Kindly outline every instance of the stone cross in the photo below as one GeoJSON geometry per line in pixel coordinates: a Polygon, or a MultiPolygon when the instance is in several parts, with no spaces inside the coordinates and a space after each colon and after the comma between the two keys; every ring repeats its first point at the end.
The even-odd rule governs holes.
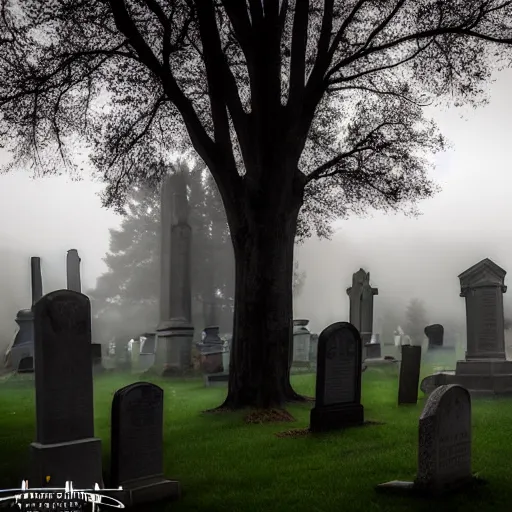
{"type": "Polygon", "coordinates": [[[373,329],[373,306],[374,296],[378,294],[378,288],[372,288],[370,284],[370,273],[365,272],[362,268],[359,271],[353,274],[352,286],[346,289],[350,302],[350,314],[349,312],[350,323],[356,327],[361,334],[363,345],[370,342],[373,329]]]}

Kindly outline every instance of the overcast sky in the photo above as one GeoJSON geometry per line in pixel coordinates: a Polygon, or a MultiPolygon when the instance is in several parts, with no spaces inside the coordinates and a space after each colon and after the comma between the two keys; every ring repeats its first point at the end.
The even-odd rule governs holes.
{"type": "MultiPolygon", "coordinates": [[[[380,315],[386,303],[402,307],[413,297],[423,298],[432,323],[448,314],[458,321],[464,321],[464,301],[460,296],[457,275],[487,256],[512,273],[512,176],[511,172],[512,148],[512,71],[501,73],[490,87],[490,105],[476,110],[438,109],[433,113],[444,135],[453,143],[453,149],[437,157],[432,176],[443,189],[437,196],[421,203],[422,216],[417,219],[376,214],[366,219],[351,218],[338,224],[338,232],[332,241],[309,240],[297,252],[301,267],[307,274],[304,290],[296,302],[296,317],[311,318],[311,327],[318,332],[330,322],[348,319],[348,302],[345,290],[351,283],[351,275],[361,267],[371,272],[371,283],[380,289],[375,301],[375,317],[380,315]]],[[[98,194],[102,186],[88,181],[74,182],[64,177],[33,180],[26,172],[0,176],[0,259],[2,294],[11,298],[2,305],[9,310],[6,318],[14,318],[16,310],[30,305],[30,279],[29,256],[41,256],[45,281],[50,275],[53,284],[64,287],[66,251],[75,247],[81,256],[83,289],[94,287],[96,278],[106,269],[102,261],[109,244],[109,228],[118,226],[119,218],[112,212],[101,207],[98,194]]]]}

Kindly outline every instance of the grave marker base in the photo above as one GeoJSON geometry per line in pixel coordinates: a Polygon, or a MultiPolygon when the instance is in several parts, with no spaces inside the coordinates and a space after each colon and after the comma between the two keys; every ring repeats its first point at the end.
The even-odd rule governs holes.
{"type": "Polygon", "coordinates": [[[139,505],[140,504],[154,502],[166,499],[179,499],[181,494],[181,487],[180,482],[165,479],[163,476],[153,476],[155,477],[144,478],[129,482],[123,483],[123,490],[127,492],[127,501],[125,504],[126,507],[139,505]]]}
{"type": "Polygon", "coordinates": [[[400,481],[396,480],[377,485],[375,489],[379,492],[391,494],[427,496],[440,495],[453,492],[467,491],[469,488],[487,483],[486,481],[474,475],[473,477],[455,482],[447,485],[437,487],[433,486],[427,486],[416,483],[418,482],[400,481]]]}
{"type": "Polygon", "coordinates": [[[229,381],[229,372],[217,372],[219,373],[207,374],[203,376],[205,387],[213,386],[226,385],[229,381]]]}
{"type": "Polygon", "coordinates": [[[310,417],[310,431],[315,432],[321,432],[340,429],[353,426],[361,426],[364,422],[364,407],[360,404],[346,404],[320,407],[315,407],[311,410],[310,417]]]}
{"type": "Polygon", "coordinates": [[[79,440],[53,444],[43,444],[35,442],[30,444],[31,465],[32,475],[30,479],[31,487],[65,487],[66,481],[72,481],[75,489],[93,489],[96,483],[103,488],[102,463],[102,455],[101,440],[97,438],[88,438],[79,440]],[[46,483],[46,476],[50,476],[50,482],[46,483]]]}

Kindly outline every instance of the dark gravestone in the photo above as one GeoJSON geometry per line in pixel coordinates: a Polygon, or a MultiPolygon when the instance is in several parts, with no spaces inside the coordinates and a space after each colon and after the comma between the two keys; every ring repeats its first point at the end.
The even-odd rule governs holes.
{"type": "Polygon", "coordinates": [[[202,372],[205,374],[219,373],[223,371],[223,362],[222,358],[223,350],[223,342],[219,335],[219,326],[211,326],[205,328],[203,332],[203,339],[201,343],[197,343],[196,346],[200,353],[200,364],[202,372]]]}
{"type": "Polygon", "coordinates": [[[111,424],[111,487],[116,488],[121,485],[129,494],[129,505],[134,505],[166,498],[177,498],[180,494],[180,486],[179,482],[167,480],[163,474],[163,389],[151,383],[139,382],[122,388],[115,393],[112,405],[111,424]]]}
{"type": "Polygon", "coordinates": [[[360,402],[361,394],[362,355],[361,344],[361,338],[358,331],[352,324],[345,322],[337,322],[323,330],[319,337],[316,384],[316,398],[315,407],[311,410],[310,421],[310,430],[314,432],[338,429],[349,426],[360,425],[364,422],[364,409],[360,402]]]}
{"type": "Polygon", "coordinates": [[[41,487],[46,484],[46,477],[50,476],[53,487],[64,487],[66,481],[72,481],[76,488],[93,488],[95,484],[102,485],[101,439],[94,438],[93,392],[91,356],[91,314],[89,298],[79,293],[66,290],[59,290],[43,296],[34,306],[34,348],[36,399],[36,441],[31,444],[32,465],[34,486],[41,487]]]}
{"type": "Polygon", "coordinates": [[[33,373],[34,371],[34,362],[33,357],[27,356],[28,357],[23,357],[19,362],[17,369],[18,374],[19,373],[33,373]]]}
{"type": "Polygon", "coordinates": [[[41,266],[41,261],[39,257],[31,257],[31,278],[32,300],[32,305],[34,305],[43,295],[42,281],[41,266]]]}
{"type": "Polygon", "coordinates": [[[91,346],[91,355],[93,370],[96,372],[100,372],[104,370],[104,368],[102,364],[102,345],[99,343],[92,343],[91,346]]]}
{"type": "Polygon", "coordinates": [[[67,288],[72,291],[81,292],[80,264],[81,260],[76,249],[72,249],[68,251],[66,264],[67,268],[67,288]]]}
{"type": "Polygon", "coordinates": [[[402,348],[402,358],[400,368],[398,399],[398,404],[416,404],[418,397],[418,390],[421,362],[421,346],[404,345],[402,348]]]}
{"type": "Polygon", "coordinates": [[[443,385],[431,392],[420,417],[419,426],[418,468],[417,476],[414,482],[392,481],[377,487],[383,490],[393,490],[419,491],[429,495],[440,493],[467,485],[474,481],[471,471],[471,400],[468,390],[458,385],[443,385]]]}
{"type": "Polygon", "coordinates": [[[142,346],[141,347],[141,354],[154,354],[155,352],[156,340],[156,333],[145,333],[141,336],[146,338],[142,346]]]}
{"type": "Polygon", "coordinates": [[[380,343],[366,343],[365,346],[366,358],[371,359],[376,359],[381,358],[381,347],[380,343]]]}
{"type": "Polygon", "coordinates": [[[444,346],[443,345],[444,331],[444,327],[440,324],[433,324],[425,327],[424,332],[428,339],[428,346],[429,350],[444,346]]]}

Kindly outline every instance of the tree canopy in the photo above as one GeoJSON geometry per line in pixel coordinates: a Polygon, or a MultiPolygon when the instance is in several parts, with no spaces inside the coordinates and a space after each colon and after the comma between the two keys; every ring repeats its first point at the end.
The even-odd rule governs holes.
{"type": "Polygon", "coordinates": [[[373,208],[414,213],[417,201],[431,196],[437,189],[428,176],[430,154],[446,146],[434,122],[425,117],[423,106],[432,101],[464,102],[476,105],[484,100],[483,88],[496,65],[510,65],[508,46],[512,41],[512,2],[504,0],[93,0],[2,0],[0,23],[0,135],[14,155],[14,166],[27,161],[48,172],[59,171],[62,158],[71,160],[81,143],[90,153],[90,160],[107,185],[105,204],[120,209],[132,185],[159,183],[173,151],[184,152],[191,146],[211,171],[225,208],[235,255],[236,280],[233,348],[227,406],[281,407],[285,401],[300,399],[289,384],[288,356],[290,344],[292,308],[293,246],[297,235],[330,235],[329,222],[336,217],[373,208]]]}

